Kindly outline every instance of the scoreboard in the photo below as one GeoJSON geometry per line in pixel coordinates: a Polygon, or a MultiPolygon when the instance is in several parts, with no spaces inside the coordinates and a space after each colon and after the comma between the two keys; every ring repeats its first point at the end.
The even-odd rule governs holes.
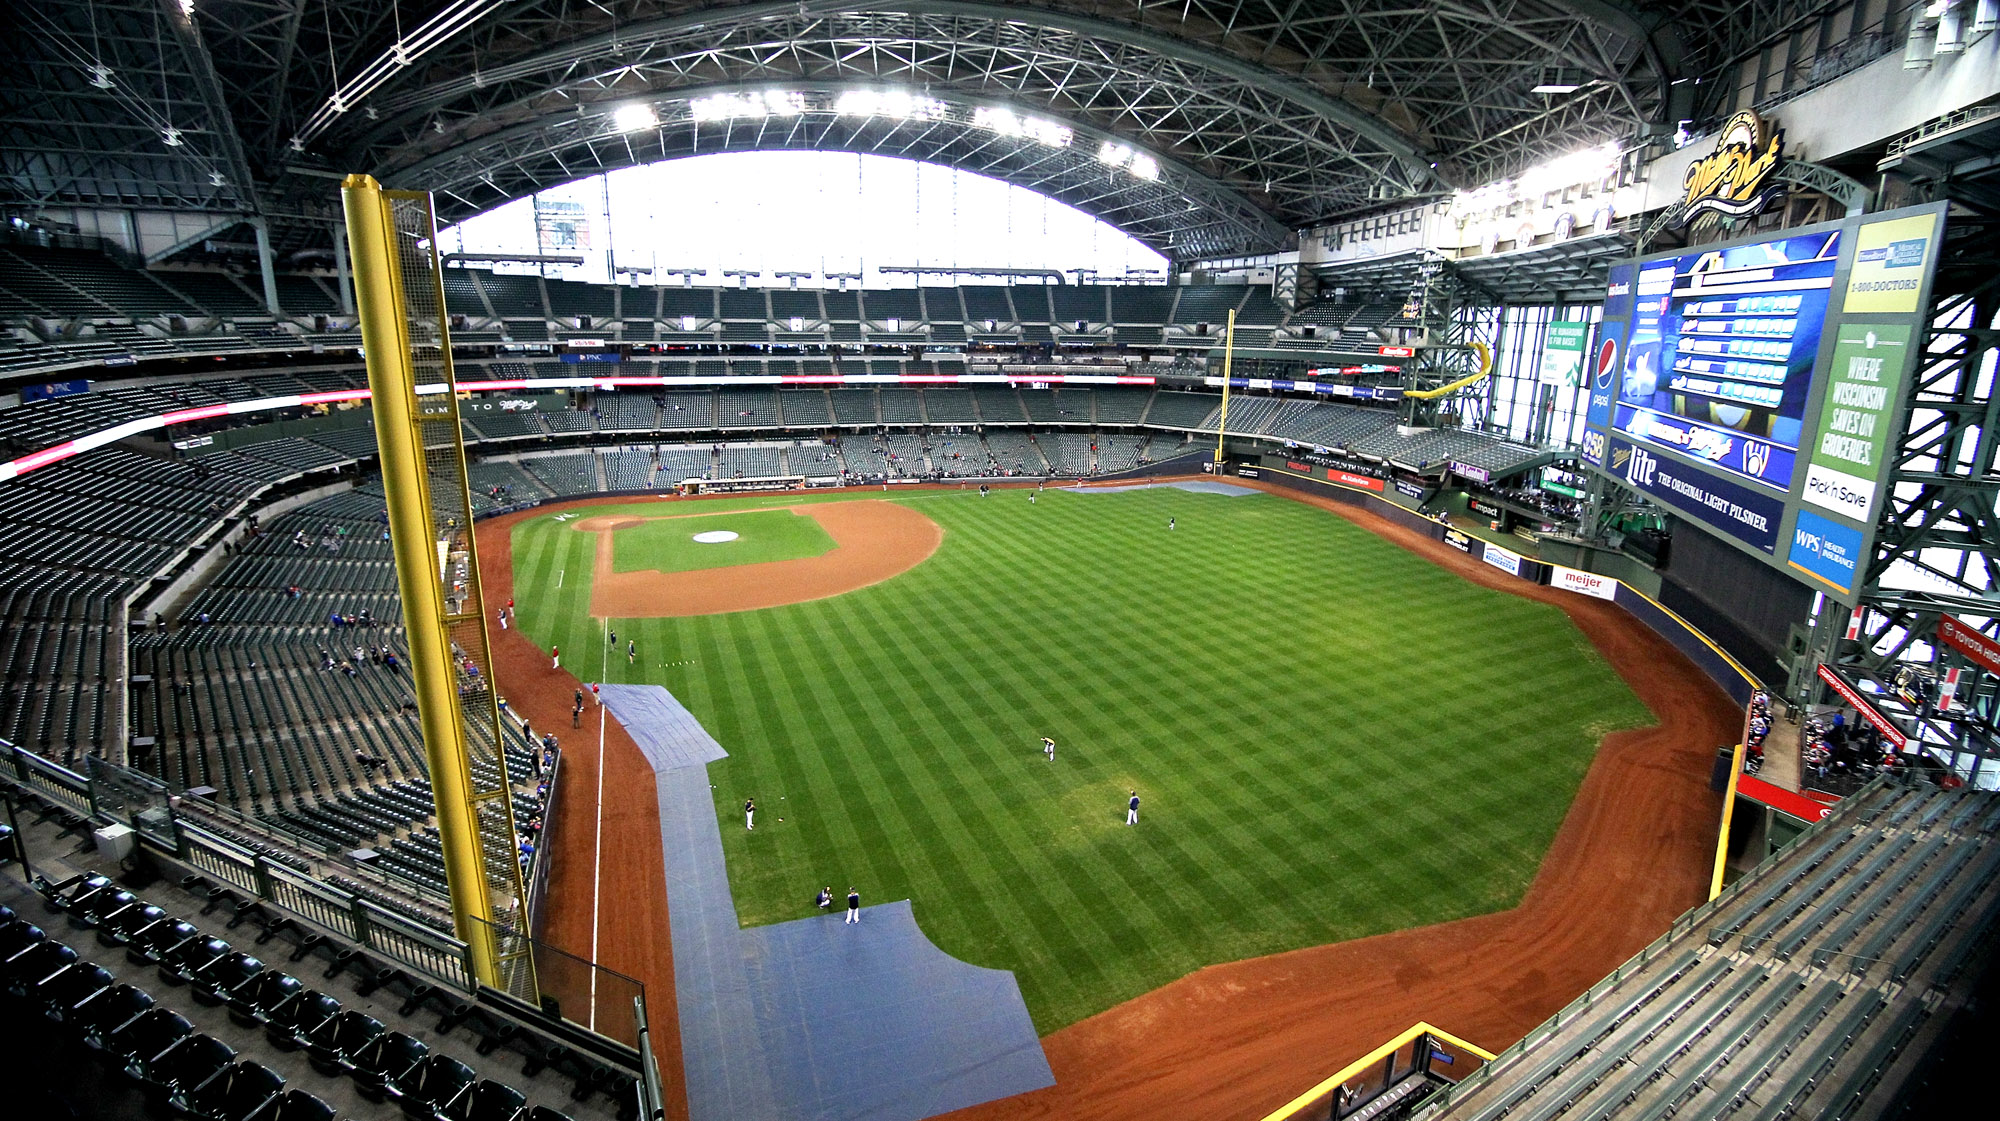
{"type": "Polygon", "coordinates": [[[1599,346],[1591,376],[1583,459],[1733,544],[1840,600],[1852,603],[1867,562],[1894,435],[1903,421],[1903,388],[1920,346],[1945,213],[1940,203],[1625,261],[1610,270],[1599,346]]]}

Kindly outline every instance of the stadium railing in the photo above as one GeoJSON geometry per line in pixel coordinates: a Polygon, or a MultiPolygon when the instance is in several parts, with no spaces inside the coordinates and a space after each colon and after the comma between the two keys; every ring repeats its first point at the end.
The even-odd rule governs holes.
{"type": "Polygon", "coordinates": [[[1495,1055],[1444,1030],[1421,1021],[1266,1116],[1262,1121],[1339,1121],[1358,1112],[1375,1113],[1392,1105],[1404,1108],[1414,1093],[1427,1086],[1434,1092],[1438,1081],[1449,1082],[1435,1069],[1438,1062],[1454,1065],[1458,1058],[1443,1051],[1440,1045],[1454,1047],[1462,1054],[1479,1057],[1482,1069],[1493,1061],[1495,1055]],[[1349,1084],[1370,1075],[1379,1066],[1382,1073],[1378,1084],[1356,1088],[1349,1084]]]}

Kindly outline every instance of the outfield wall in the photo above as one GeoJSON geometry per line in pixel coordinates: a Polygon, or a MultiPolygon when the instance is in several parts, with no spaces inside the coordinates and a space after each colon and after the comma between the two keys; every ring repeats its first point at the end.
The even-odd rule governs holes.
{"type": "Polygon", "coordinates": [[[1337,477],[1352,474],[1328,467],[1305,474],[1293,468],[1304,465],[1280,455],[1262,454],[1255,464],[1231,464],[1231,472],[1364,509],[1400,526],[1446,544],[1530,583],[1550,585],[1615,603],[1680,650],[1738,704],[1746,704],[1761,682],[1692,623],[1625,581],[1539,561],[1448,527],[1374,492],[1371,484],[1385,481],[1355,477],[1356,483],[1337,482],[1337,477]]]}

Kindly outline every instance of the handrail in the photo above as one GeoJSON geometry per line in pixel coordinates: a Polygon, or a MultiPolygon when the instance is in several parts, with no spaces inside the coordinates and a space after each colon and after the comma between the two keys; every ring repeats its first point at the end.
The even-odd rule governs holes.
{"type": "Polygon", "coordinates": [[[1474,342],[1469,344],[1480,357],[1480,367],[1477,372],[1464,378],[1430,390],[1405,390],[1404,397],[1426,400],[1441,397],[1476,383],[1488,377],[1493,367],[1492,352],[1484,343],[1474,342]]]}
{"type": "Polygon", "coordinates": [[[1293,1099],[1265,1117],[1262,1121],[1286,1121],[1351,1079],[1366,1071],[1387,1056],[1413,1041],[1427,1035],[1479,1056],[1484,1061],[1491,1062],[1496,1055],[1422,1020],[1413,1026],[1293,1099]]]}

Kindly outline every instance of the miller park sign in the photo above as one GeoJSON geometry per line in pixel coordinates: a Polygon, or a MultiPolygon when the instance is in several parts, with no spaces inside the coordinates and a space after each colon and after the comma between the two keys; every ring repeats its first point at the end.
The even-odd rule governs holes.
{"type": "Polygon", "coordinates": [[[1784,195],[1785,185],[1772,180],[1783,153],[1783,131],[1749,109],[1732,115],[1718,135],[1714,152],[1695,161],[1686,172],[1681,212],[1673,227],[1682,229],[1704,215],[1713,214],[1720,218],[1743,219],[1757,215],[1784,195]]]}

